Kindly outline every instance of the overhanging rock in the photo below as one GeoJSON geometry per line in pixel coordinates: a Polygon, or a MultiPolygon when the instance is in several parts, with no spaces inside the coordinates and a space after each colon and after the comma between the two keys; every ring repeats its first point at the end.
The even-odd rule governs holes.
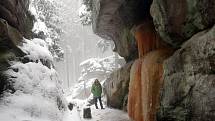
{"type": "Polygon", "coordinates": [[[122,56],[128,61],[136,58],[137,56],[137,46],[134,38],[130,31],[133,25],[141,23],[140,22],[147,16],[149,16],[149,9],[151,2],[151,0],[131,0],[133,1],[125,0],[94,0],[93,3],[93,17],[92,15],[93,20],[92,25],[93,23],[93,30],[96,34],[105,39],[109,40],[113,40],[115,44],[115,51],[119,53],[122,56]]]}

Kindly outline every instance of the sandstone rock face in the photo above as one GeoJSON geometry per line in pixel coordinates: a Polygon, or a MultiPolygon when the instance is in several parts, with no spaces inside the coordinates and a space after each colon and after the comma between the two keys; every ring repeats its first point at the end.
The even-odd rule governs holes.
{"type": "Polygon", "coordinates": [[[137,121],[213,121],[215,117],[214,109],[215,111],[215,90],[214,86],[215,78],[215,27],[213,27],[215,24],[215,0],[153,0],[152,5],[150,0],[117,0],[113,1],[109,0],[95,0],[94,16],[93,17],[93,28],[95,33],[104,38],[114,40],[116,47],[115,51],[125,58],[128,62],[137,58],[137,52],[140,58],[134,62],[131,68],[128,99],[128,113],[132,120],[137,121]],[[181,48],[175,52],[173,56],[166,61],[165,60],[171,55],[171,51],[167,51],[168,46],[166,43],[170,44],[172,48],[181,48]],[[131,30],[135,25],[137,28],[132,36],[131,30]],[[153,19],[153,23],[152,24],[151,15],[153,19]],[[165,62],[163,67],[163,61],[165,62]],[[162,93],[160,94],[160,88],[162,93]]]}
{"type": "Polygon", "coordinates": [[[150,0],[131,0],[133,1],[125,0],[127,1],[121,0],[94,0],[93,5],[93,23],[92,21],[93,27],[93,31],[98,35],[104,38],[109,40],[113,40],[115,44],[115,51],[117,52],[128,61],[130,61],[138,57],[137,45],[135,40],[133,36],[130,32],[130,30],[134,24],[137,24],[141,22],[145,17],[149,15],[149,8],[152,1],[150,0]]]}
{"type": "MultiPolygon", "coordinates": [[[[44,120],[42,119],[45,115],[47,121],[49,117],[54,120],[53,115],[58,121],[62,118],[59,114],[55,112],[55,109],[62,112],[66,110],[66,106],[62,94],[57,74],[50,72],[54,70],[53,69],[52,62],[48,59],[46,57],[42,58],[36,56],[37,59],[31,60],[29,56],[24,55],[30,55],[32,51],[36,52],[38,50],[31,50],[33,46],[30,45],[27,41],[24,44],[23,40],[23,37],[28,38],[29,42],[31,38],[31,30],[33,26],[33,18],[28,11],[29,0],[0,0],[0,87],[1,119],[16,120],[16,119],[23,120],[29,119],[33,117],[39,120],[44,120]],[[44,112],[43,106],[37,104],[41,101],[45,103],[50,107],[52,107],[48,114],[41,112],[41,108],[44,112]],[[43,80],[49,82],[53,82],[51,87],[42,84],[43,80]],[[26,52],[21,45],[27,44],[31,48],[30,50],[27,46],[26,52]],[[39,112],[44,115],[44,116],[31,114],[33,112],[39,112]],[[38,101],[28,103],[29,100],[34,100],[36,99],[38,101]],[[36,73],[38,77],[36,80],[34,77],[36,73]],[[13,114],[12,118],[10,114],[13,114]],[[28,100],[27,102],[23,99],[28,100]],[[14,111],[14,109],[19,111],[14,111]],[[54,113],[51,112],[54,111],[54,113]]],[[[34,47],[39,46],[35,44],[34,47]]],[[[48,48],[47,51],[42,52],[48,52],[48,48]]]]}
{"type": "Polygon", "coordinates": [[[115,47],[114,51],[115,51],[120,54],[120,56],[124,57],[127,62],[132,61],[133,59],[138,57],[137,43],[136,42],[134,36],[133,36],[128,28],[124,28],[123,30],[122,28],[120,35],[118,35],[122,37],[116,41],[114,41],[115,45],[115,47]]]}
{"type": "Polygon", "coordinates": [[[120,18],[118,10],[123,2],[122,0],[117,0],[113,1],[107,0],[96,0],[94,1],[93,18],[93,23],[92,21],[93,27],[93,31],[98,35],[108,40],[113,40],[115,44],[115,48],[114,51],[118,52],[120,56],[127,58],[130,58],[131,52],[133,48],[131,48],[133,42],[134,45],[135,43],[134,39],[129,39],[132,38],[132,35],[128,33],[130,33],[130,29],[125,27],[123,24],[123,20],[120,18]]]}
{"type": "Polygon", "coordinates": [[[132,66],[130,80],[129,88],[128,103],[128,112],[130,117],[135,121],[155,121],[157,108],[159,107],[159,101],[160,89],[162,86],[163,80],[162,76],[163,72],[163,61],[172,54],[172,50],[170,49],[158,49],[147,54],[141,59],[136,60],[134,64],[132,66]]]}
{"type": "Polygon", "coordinates": [[[7,89],[11,88],[10,85],[7,80],[7,76],[4,73],[4,71],[6,71],[10,65],[8,61],[13,61],[17,59],[17,57],[24,56],[25,54],[16,46],[22,41],[23,37],[18,30],[12,27],[4,20],[0,18],[0,81],[0,96],[4,90],[7,89]]]}
{"type": "Polygon", "coordinates": [[[0,3],[0,64],[0,75],[2,79],[1,84],[1,88],[0,90],[2,90],[7,87],[3,87],[6,86],[6,82],[4,82],[4,81],[6,77],[1,73],[9,68],[8,60],[15,60],[17,56],[18,57],[24,56],[24,52],[23,52],[16,46],[20,44],[23,39],[24,34],[25,35],[27,36],[28,35],[30,31],[29,29],[32,28],[33,24],[33,21],[29,22],[32,24],[30,26],[27,21],[30,20],[29,16],[26,14],[29,14],[27,10],[28,10],[29,1],[27,0],[1,0],[0,3]]]}
{"type": "Polygon", "coordinates": [[[21,31],[21,26],[23,26],[24,28],[25,23],[21,24],[21,21],[19,20],[23,19],[24,15],[19,14],[22,10],[23,14],[26,8],[27,10],[27,6],[25,9],[25,4],[28,4],[28,2],[26,3],[20,0],[1,0],[0,3],[0,81],[0,94],[1,96],[4,90],[9,89],[13,90],[10,83],[7,81],[8,77],[3,72],[9,69],[10,65],[8,61],[13,61],[17,59],[17,57],[24,56],[24,52],[23,52],[16,46],[22,41],[23,37],[23,36],[19,30],[18,31],[19,26],[21,31]],[[22,17],[23,17],[23,18],[20,18],[18,21],[18,17],[22,17]],[[20,6],[17,8],[16,10],[16,6],[20,6]]]}
{"type": "Polygon", "coordinates": [[[12,49],[19,49],[16,46],[22,41],[23,37],[18,30],[10,26],[5,20],[0,18],[0,29],[1,27],[0,34],[0,50],[2,51],[6,51],[12,49]]]}
{"type": "MultiPolygon", "coordinates": [[[[1,55],[7,55],[6,52],[11,52],[9,55],[23,56],[24,55],[22,51],[16,46],[20,44],[24,36],[26,38],[31,38],[31,30],[33,26],[33,17],[28,10],[29,6],[29,0],[1,0],[0,3],[0,45],[1,55]]],[[[4,57],[6,56],[2,56],[0,57],[4,57]]]]}
{"type": "Polygon", "coordinates": [[[1,0],[0,3],[0,18],[5,19],[8,23],[10,25],[13,27],[18,29],[26,38],[30,38],[31,34],[31,30],[33,26],[33,18],[29,11],[28,12],[29,0],[1,0]]]}
{"type": "Polygon", "coordinates": [[[175,0],[173,4],[173,0],[153,0],[153,2],[151,6],[151,14],[154,20],[154,23],[156,28],[163,40],[171,44],[176,47],[180,46],[182,42],[186,41],[196,33],[203,30],[209,28],[207,27],[212,27],[215,22],[215,15],[214,17],[215,9],[215,1],[213,0],[175,0]]]}
{"type": "Polygon", "coordinates": [[[106,81],[104,85],[106,96],[107,94],[107,105],[114,108],[122,109],[126,111],[127,109],[127,97],[129,84],[130,78],[130,73],[131,65],[134,63],[132,62],[131,62],[127,64],[120,69],[112,73],[108,79],[106,81]]]}
{"type": "Polygon", "coordinates": [[[195,35],[185,43],[183,44],[182,48],[176,51],[173,56],[166,61],[164,65],[164,86],[162,91],[161,100],[161,106],[159,110],[158,117],[158,121],[214,121],[215,117],[215,111],[214,113],[215,107],[215,27],[211,28],[213,29],[206,30],[195,35]]]}

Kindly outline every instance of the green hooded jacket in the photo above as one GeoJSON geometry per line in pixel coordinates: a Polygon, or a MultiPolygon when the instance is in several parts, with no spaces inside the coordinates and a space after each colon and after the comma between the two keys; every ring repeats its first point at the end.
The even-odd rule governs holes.
{"type": "Polygon", "coordinates": [[[102,91],[102,87],[100,83],[95,83],[92,85],[91,92],[92,92],[94,97],[101,97],[102,91]]]}

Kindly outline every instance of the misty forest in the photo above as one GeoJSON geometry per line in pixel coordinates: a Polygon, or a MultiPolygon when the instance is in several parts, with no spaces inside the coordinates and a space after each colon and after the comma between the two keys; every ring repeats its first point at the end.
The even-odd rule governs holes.
{"type": "Polygon", "coordinates": [[[0,0],[0,121],[215,121],[215,10],[215,0],[0,0]]]}

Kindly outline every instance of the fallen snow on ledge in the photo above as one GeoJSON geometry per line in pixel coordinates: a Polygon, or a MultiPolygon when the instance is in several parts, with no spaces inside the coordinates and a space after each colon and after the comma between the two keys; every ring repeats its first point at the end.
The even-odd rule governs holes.
{"type": "Polygon", "coordinates": [[[48,51],[48,47],[44,40],[37,38],[35,38],[31,40],[25,39],[24,38],[24,42],[22,46],[20,46],[20,49],[26,53],[27,55],[25,56],[32,60],[35,61],[41,59],[46,60],[53,61],[53,58],[49,50],[48,51]]]}
{"type": "Polygon", "coordinates": [[[63,118],[64,112],[64,108],[60,109],[59,106],[64,106],[63,97],[60,86],[60,82],[57,75],[56,71],[45,66],[40,62],[36,63],[34,62],[30,62],[25,64],[18,62],[13,62],[14,64],[5,72],[10,78],[12,85],[13,83],[13,88],[14,92],[6,91],[1,99],[0,104],[0,121],[59,121],[63,118]],[[59,104],[62,100],[62,104],[60,105],[59,104]]]}

